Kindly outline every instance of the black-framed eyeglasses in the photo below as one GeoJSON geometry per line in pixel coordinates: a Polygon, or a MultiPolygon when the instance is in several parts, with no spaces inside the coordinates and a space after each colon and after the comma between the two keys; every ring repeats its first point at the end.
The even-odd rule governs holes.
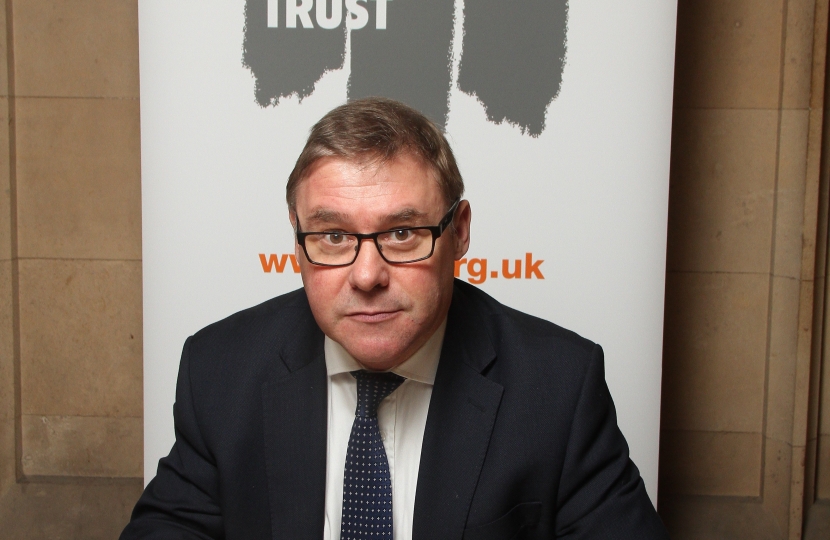
{"type": "Polygon", "coordinates": [[[315,232],[301,232],[298,215],[296,219],[296,237],[298,244],[302,247],[308,261],[314,265],[336,267],[352,265],[357,258],[363,240],[372,238],[382,258],[387,262],[393,264],[413,263],[427,259],[432,256],[436,241],[452,222],[454,213],[460,202],[459,198],[449,209],[437,226],[405,227],[371,233],[349,233],[337,231],[315,232]]]}

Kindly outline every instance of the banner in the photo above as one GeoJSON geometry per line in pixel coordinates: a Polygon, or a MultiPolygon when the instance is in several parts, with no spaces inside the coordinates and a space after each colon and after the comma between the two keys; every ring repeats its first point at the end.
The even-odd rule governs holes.
{"type": "Polygon", "coordinates": [[[664,0],[573,2],[565,0],[498,1],[494,0],[227,0],[223,2],[139,0],[141,102],[144,296],[145,476],[148,482],[173,443],[172,409],[180,350],[187,336],[216,320],[301,286],[284,196],[285,183],[313,123],[336,105],[362,96],[385,95],[415,106],[445,128],[463,174],[472,211],[472,244],[466,258],[457,262],[456,274],[510,306],[552,321],[603,345],[607,380],[617,407],[619,423],[653,500],[656,496],[661,376],[663,304],[676,3],[664,0]]]}

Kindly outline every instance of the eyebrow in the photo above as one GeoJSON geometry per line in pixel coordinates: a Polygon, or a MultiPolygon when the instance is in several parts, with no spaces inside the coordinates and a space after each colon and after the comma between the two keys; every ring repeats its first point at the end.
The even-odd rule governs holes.
{"type": "Polygon", "coordinates": [[[324,208],[318,208],[308,217],[308,221],[311,223],[317,222],[326,223],[346,221],[347,217],[346,215],[340,212],[324,208]]]}
{"type": "MultiPolygon", "coordinates": [[[[314,211],[304,220],[309,226],[330,224],[343,223],[349,221],[348,214],[326,208],[319,208],[314,211]]],[[[421,211],[411,207],[407,207],[388,215],[383,221],[392,224],[407,222],[411,222],[427,216],[427,213],[421,211]]]]}
{"type": "Polygon", "coordinates": [[[424,212],[422,212],[414,208],[405,208],[388,216],[387,221],[398,221],[396,222],[405,221],[411,221],[420,218],[426,217],[428,215],[424,212]]]}

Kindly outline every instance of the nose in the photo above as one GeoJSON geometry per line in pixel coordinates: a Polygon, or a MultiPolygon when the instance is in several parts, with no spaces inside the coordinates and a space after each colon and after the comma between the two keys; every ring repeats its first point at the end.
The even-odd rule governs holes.
{"type": "Polygon", "coordinates": [[[389,282],[389,265],[381,256],[374,241],[370,239],[363,239],[356,260],[350,267],[349,281],[352,287],[368,292],[378,287],[386,287],[389,282]]]}

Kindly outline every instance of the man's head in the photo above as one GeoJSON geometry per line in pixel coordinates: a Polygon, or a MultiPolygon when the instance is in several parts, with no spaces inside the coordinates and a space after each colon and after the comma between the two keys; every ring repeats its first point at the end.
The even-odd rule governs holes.
{"type": "MultiPolygon", "coordinates": [[[[314,128],[290,178],[286,191],[292,225],[300,232],[359,233],[398,230],[394,242],[413,236],[406,228],[437,226],[463,192],[463,184],[450,148],[440,130],[419,112],[391,100],[373,98],[349,103],[330,112],[314,128]]],[[[429,339],[445,318],[452,296],[454,261],[465,254],[469,244],[470,206],[462,200],[452,214],[451,224],[434,240],[434,248],[430,257],[406,264],[386,262],[373,239],[354,241],[358,251],[353,263],[340,266],[323,266],[311,263],[299,242],[294,246],[311,309],[323,332],[339,343],[367,368],[387,371],[407,359],[429,339]]],[[[316,237],[316,241],[341,245],[345,238],[336,234],[316,237]]],[[[392,259],[393,244],[387,244],[386,259],[392,259]]]]}
{"type": "Polygon", "coordinates": [[[306,177],[311,167],[322,157],[337,157],[347,161],[361,163],[384,162],[404,153],[409,153],[421,160],[433,170],[447,205],[462,197],[464,190],[463,181],[450,146],[440,129],[420,112],[399,102],[385,98],[373,97],[350,102],[332,110],[313,126],[306,144],[297,161],[286,186],[286,197],[289,209],[294,210],[297,188],[306,177]]]}

